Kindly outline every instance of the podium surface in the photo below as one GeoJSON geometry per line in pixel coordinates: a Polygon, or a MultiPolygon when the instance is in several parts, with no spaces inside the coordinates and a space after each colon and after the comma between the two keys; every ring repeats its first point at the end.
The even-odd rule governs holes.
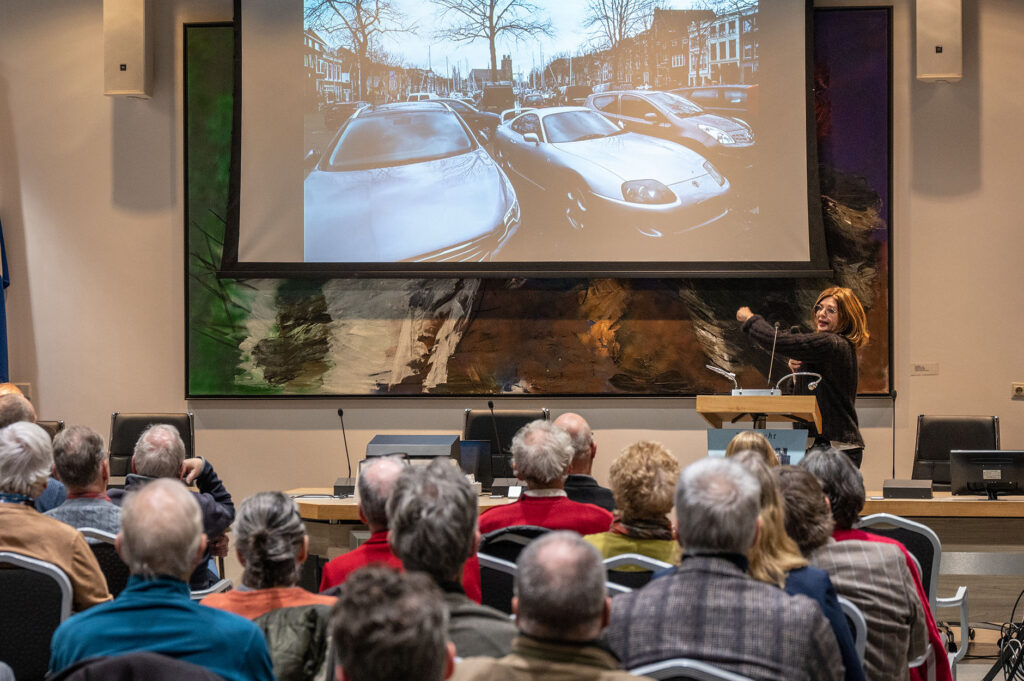
{"type": "Polygon", "coordinates": [[[797,423],[801,421],[814,423],[819,433],[822,427],[821,416],[815,396],[811,395],[699,395],[696,399],[696,410],[713,428],[721,428],[723,424],[737,421],[746,416],[751,418],[762,417],[766,421],[797,423]]]}

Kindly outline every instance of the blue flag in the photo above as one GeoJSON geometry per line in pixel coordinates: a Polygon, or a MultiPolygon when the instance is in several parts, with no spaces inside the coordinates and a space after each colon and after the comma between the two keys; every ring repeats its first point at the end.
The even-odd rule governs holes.
{"type": "Polygon", "coordinates": [[[7,347],[6,313],[5,302],[6,295],[5,290],[9,286],[10,281],[2,230],[2,224],[0,224],[0,281],[2,285],[0,289],[0,382],[9,382],[8,352],[7,347]]]}

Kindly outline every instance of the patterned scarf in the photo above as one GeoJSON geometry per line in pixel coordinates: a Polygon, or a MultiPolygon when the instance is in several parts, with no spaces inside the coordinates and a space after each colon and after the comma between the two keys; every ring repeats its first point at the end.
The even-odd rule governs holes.
{"type": "Polygon", "coordinates": [[[620,513],[616,510],[609,532],[637,539],[673,540],[673,536],[671,524],[667,517],[648,519],[631,519],[627,522],[622,517],[620,513]]]}

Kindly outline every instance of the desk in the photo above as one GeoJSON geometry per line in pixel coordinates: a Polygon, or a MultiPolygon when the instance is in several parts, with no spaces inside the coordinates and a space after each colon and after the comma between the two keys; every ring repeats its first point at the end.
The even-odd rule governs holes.
{"type": "MultiPolygon", "coordinates": [[[[287,490],[283,493],[293,497],[299,507],[300,515],[304,520],[323,522],[362,524],[359,518],[357,502],[354,497],[339,499],[333,497],[331,488],[298,488],[287,490]]],[[[488,495],[479,497],[479,511],[482,512],[492,507],[506,504],[513,500],[505,497],[492,497],[488,495]]]]}
{"type": "Polygon", "coordinates": [[[1024,496],[1009,496],[992,502],[982,497],[954,496],[947,492],[934,492],[934,499],[883,499],[880,492],[871,491],[861,514],[888,513],[901,516],[928,526],[936,532],[942,544],[943,553],[939,578],[938,596],[950,596],[959,585],[967,585],[969,590],[970,621],[1002,622],[1008,619],[1014,601],[1024,586],[1024,496]]]}

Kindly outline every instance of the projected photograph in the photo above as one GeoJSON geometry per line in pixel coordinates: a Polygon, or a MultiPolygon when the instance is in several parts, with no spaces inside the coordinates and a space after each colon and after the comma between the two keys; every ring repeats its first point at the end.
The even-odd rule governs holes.
{"type": "MultiPolygon", "coordinates": [[[[779,139],[766,151],[758,113],[762,71],[758,0],[559,0],[303,0],[302,261],[309,263],[432,263],[807,259],[806,197],[806,179],[803,136],[790,140],[793,158],[781,165],[774,152],[779,139]],[[792,195],[782,196],[761,180],[781,168],[800,169],[792,195]],[[777,219],[778,209],[765,205],[765,194],[795,207],[799,220],[777,219]],[[772,254],[766,244],[797,244],[772,254]]],[[[802,71],[798,70],[790,131],[803,131],[802,71]]]]}

